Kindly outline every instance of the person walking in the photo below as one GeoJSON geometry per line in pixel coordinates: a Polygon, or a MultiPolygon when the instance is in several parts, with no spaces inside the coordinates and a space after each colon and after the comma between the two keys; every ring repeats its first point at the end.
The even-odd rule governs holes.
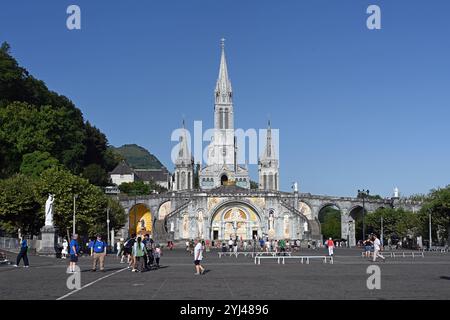
{"type": "Polygon", "coordinates": [[[78,234],[74,234],[72,237],[72,239],[69,245],[69,252],[70,256],[69,271],[71,273],[75,273],[76,271],[76,265],[78,261],[79,245],[77,240],[78,238],[78,234]]]}
{"type": "Polygon", "coordinates": [[[156,268],[159,268],[160,266],[160,259],[162,254],[162,250],[160,245],[158,244],[157,244],[155,249],[154,252],[154,257],[156,265],[156,268]]]}
{"type": "Polygon", "coordinates": [[[124,260],[123,248],[124,250],[123,238],[119,238],[121,239],[116,243],[117,256],[119,259],[119,257],[121,258],[120,263],[124,263],[123,258],[124,260]]]}
{"type": "Polygon", "coordinates": [[[104,269],[104,262],[106,255],[107,248],[107,244],[106,241],[102,241],[102,239],[101,235],[97,235],[96,240],[95,239],[92,246],[93,256],[93,267],[91,271],[94,272],[96,271],[97,263],[99,263],[100,271],[102,272],[106,271],[104,269]]]}
{"type": "Polygon", "coordinates": [[[373,258],[373,262],[376,262],[378,256],[379,257],[381,258],[384,263],[385,261],[385,257],[379,253],[381,250],[381,242],[376,235],[373,235],[373,241],[374,249],[373,258]]]}
{"type": "Polygon", "coordinates": [[[132,253],[132,254],[134,258],[134,263],[133,267],[132,272],[142,272],[144,269],[144,257],[146,254],[146,248],[143,242],[142,241],[141,237],[137,237],[137,238],[133,246],[132,253]]]}
{"type": "Polygon", "coordinates": [[[24,263],[24,267],[27,268],[29,267],[29,262],[27,254],[28,248],[28,244],[26,239],[24,238],[22,238],[20,249],[20,250],[17,256],[15,267],[18,267],[20,264],[20,262],[23,258],[24,263]]]}
{"type": "Polygon", "coordinates": [[[69,244],[66,238],[64,238],[62,246],[63,246],[63,248],[61,253],[61,257],[62,259],[66,259],[67,257],[69,244]]]}
{"type": "Polygon", "coordinates": [[[328,249],[328,252],[329,256],[333,256],[334,252],[334,243],[331,237],[327,240],[326,245],[328,249]]]}
{"type": "Polygon", "coordinates": [[[128,268],[134,268],[135,260],[134,262],[134,257],[132,253],[133,248],[136,241],[136,234],[132,234],[130,239],[127,240],[124,245],[124,253],[127,257],[128,268]]]}
{"type": "Polygon", "coordinates": [[[194,263],[196,271],[195,275],[205,274],[204,273],[205,269],[204,268],[201,264],[201,263],[203,259],[203,252],[204,248],[199,240],[200,239],[196,239],[196,244],[194,250],[194,263]]]}
{"type": "Polygon", "coordinates": [[[233,250],[233,246],[234,242],[230,236],[230,238],[228,242],[228,248],[229,252],[232,252],[233,250]]]}

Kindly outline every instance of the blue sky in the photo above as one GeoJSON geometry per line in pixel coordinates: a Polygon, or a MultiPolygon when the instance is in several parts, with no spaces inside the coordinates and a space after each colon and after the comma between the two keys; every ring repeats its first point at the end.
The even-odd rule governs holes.
{"type": "MultiPolygon", "coordinates": [[[[189,129],[195,120],[203,120],[203,127],[213,126],[213,92],[217,76],[220,54],[219,39],[225,36],[229,71],[234,91],[235,128],[265,128],[269,116],[273,127],[280,129],[280,176],[282,189],[289,190],[293,181],[298,181],[302,192],[352,197],[358,189],[365,188],[383,196],[390,196],[394,186],[398,186],[402,194],[426,193],[429,189],[450,183],[449,110],[450,94],[450,2],[446,0],[421,1],[403,0],[391,1],[363,0],[331,1],[309,0],[299,1],[238,0],[218,1],[205,0],[123,1],[1,1],[0,3],[0,41],[8,41],[17,60],[51,89],[67,96],[82,110],[85,118],[105,132],[111,144],[137,143],[147,148],[172,170],[170,153],[174,143],[170,141],[171,132],[179,126],[184,115],[189,129]],[[82,31],[69,31],[66,27],[66,8],[71,4],[80,5],[82,17],[82,31]],[[371,4],[380,5],[382,12],[382,30],[371,31],[366,28],[366,9],[371,4]]],[[[253,166],[250,173],[256,179],[257,168],[253,166]]]]}

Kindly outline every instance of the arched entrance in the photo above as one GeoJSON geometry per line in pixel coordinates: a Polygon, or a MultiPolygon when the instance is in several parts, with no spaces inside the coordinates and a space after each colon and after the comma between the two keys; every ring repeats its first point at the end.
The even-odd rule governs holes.
{"type": "MultiPolygon", "coordinates": [[[[358,206],[353,207],[349,212],[349,216],[353,222],[353,229],[355,233],[355,238],[357,242],[360,240],[365,240],[362,238],[366,238],[368,233],[369,234],[374,231],[373,230],[369,230],[366,225],[366,231],[365,229],[366,236],[364,237],[363,236],[363,207],[358,205],[358,206]]],[[[364,213],[366,216],[367,214],[367,209],[364,213]]]]}
{"type": "Polygon", "coordinates": [[[149,209],[143,204],[136,204],[130,209],[129,214],[129,235],[135,234],[142,235],[147,234],[151,234],[153,226],[152,223],[152,215],[149,209]]]}
{"type": "Polygon", "coordinates": [[[219,207],[213,215],[211,222],[211,239],[218,240],[227,240],[237,237],[243,240],[250,240],[261,235],[262,233],[260,218],[254,208],[245,203],[233,203],[235,202],[219,207]]]}
{"type": "Polygon", "coordinates": [[[225,185],[228,181],[228,176],[225,174],[224,173],[221,177],[221,185],[225,185]]]}
{"type": "Polygon", "coordinates": [[[341,223],[341,212],[338,206],[334,204],[328,204],[324,206],[319,210],[318,218],[321,224],[321,231],[324,239],[331,238],[335,240],[341,240],[342,236],[341,223]]]}

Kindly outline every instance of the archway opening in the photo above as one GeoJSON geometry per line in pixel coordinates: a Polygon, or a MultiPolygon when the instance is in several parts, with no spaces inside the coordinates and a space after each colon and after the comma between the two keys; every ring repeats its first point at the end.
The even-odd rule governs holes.
{"type": "Polygon", "coordinates": [[[239,203],[231,203],[220,208],[215,212],[211,221],[211,238],[218,240],[226,240],[238,238],[240,240],[250,240],[257,236],[261,236],[262,232],[261,223],[259,216],[252,208],[245,204],[239,203]]]}
{"type": "Polygon", "coordinates": [[[341,231],[341,214],[340,209],[335,205],[331,204],[325,206],[320,209],[318,217],[321,224],[321,229],[323,237],[327,239],[331,237],[334,240],[342,240],[341,231]]]}
{"type": "Polygon", "coordinates": [[[224,173],[221,177],[221,185],[225,185],[228,181],[228,176],[225,174],[224,173]]]}
{"type": "MultiPolygon", "coordinates": [[[[355,237],[356,241],[367,239],[367,235],[373,232],[373,228],[368,228],[366,224],[365,230],[365,234],[363,237],[363,207],[361,206],[356,206],[356,207],[352,209],[349,213],[350,216],[353,220],[354,227],[355,233],[355,237]]],[[[367,218],[367,209],[364,213],[364,214],[367,218]]]]}
{"type": "Polygon", "coordinates": [[[140,235],[151,234],[153,227],[153,218],[151,213],[149,209],[143,204],[137,204],[131,208],[129,212],[129,235],[134,234],[140,235]]]}

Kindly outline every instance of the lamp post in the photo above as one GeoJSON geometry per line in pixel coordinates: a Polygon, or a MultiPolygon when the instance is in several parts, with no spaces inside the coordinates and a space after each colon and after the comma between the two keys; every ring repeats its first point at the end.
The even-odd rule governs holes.
{"type": "Polygon", "coordinates": [[[429,209],[429,251],[431,250],[432,244],[432,233],[431,216],[431,209],[429,209]]]}
{"type": "Polygon", "coordinates": [[[110,231],[109,227],[110,223],[109,215],[110,209],[108,206],[106,211],[107,215],[107,221],[106,219],[107,225],[107,241],[108,245],[111,245],[110,238],[110,231]]]}
{"type": "Polygon", "coordinates": [[[383,219],[382,215],[380,219],[381,221],[380,220],[381,227],[381,231],[380,238],[382,248],[384,245],[383,240],[384,234],[383,223],[383,219]]]}
{"type": "Polygon", "coordinates": [[[73,198],[73,227],[72,225],[73,230],[72,234],[75,234],[76,218],[76,199],[78,198],[78,194],[75,194],[73,198]]]}
{"type": "Polygon", "coordinates": [[[358,197],[363,199],[363,207],[362,224],[362,241],[364,241],[365,237],[365,198],[369,196],[369,190],[368,190],[362,189],[364,190],[358,190],[358,197]]]}

